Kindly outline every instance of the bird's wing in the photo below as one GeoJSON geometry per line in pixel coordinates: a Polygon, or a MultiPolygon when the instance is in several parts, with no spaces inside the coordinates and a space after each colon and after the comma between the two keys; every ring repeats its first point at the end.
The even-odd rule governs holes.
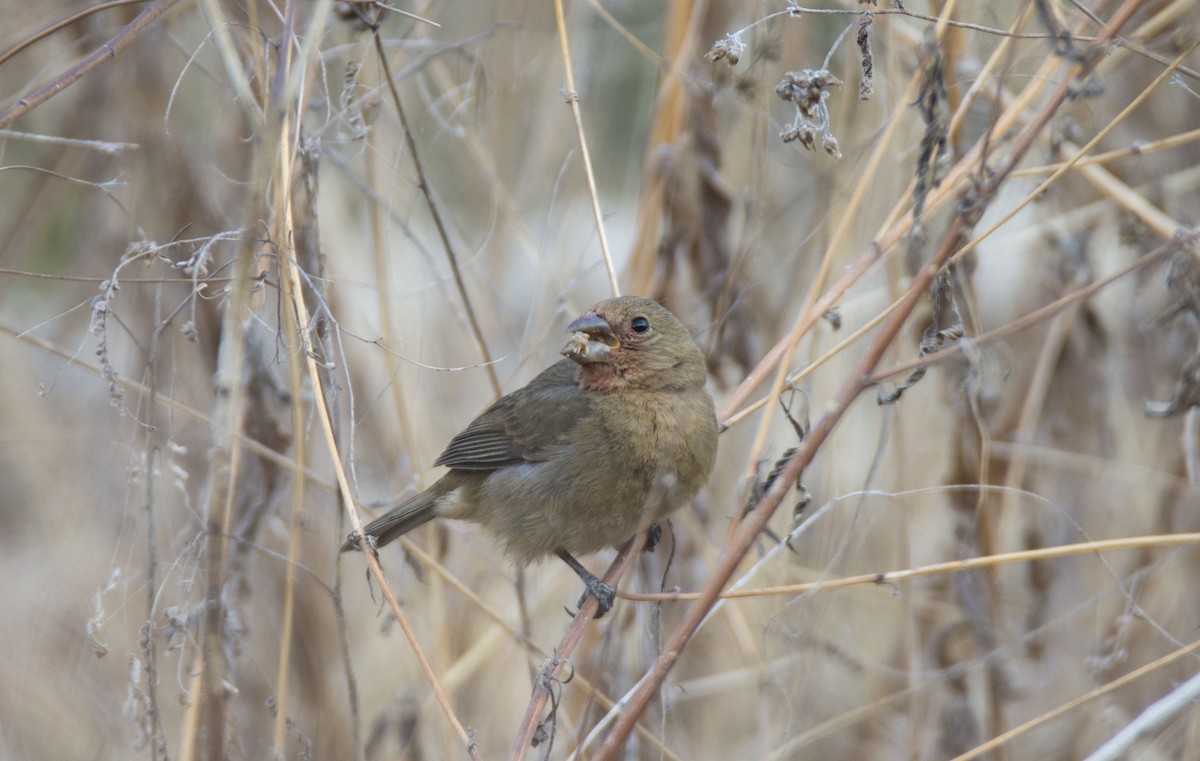
{"type": "Polygon", "coordinates": [[[569,360],[563,360],[548,368],[523,388],[500,399],[479,416],[463,431],[454,437],[435,463],[457,470],[484,471],[548,459],[556,446],[562,442],[572,426],[589,413],[588,394],[578,388],[575,377],[577,365],[569,360]]]}

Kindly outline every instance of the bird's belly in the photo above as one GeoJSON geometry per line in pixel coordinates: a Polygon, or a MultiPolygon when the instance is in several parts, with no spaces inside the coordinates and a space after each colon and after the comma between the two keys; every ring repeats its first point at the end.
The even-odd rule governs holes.
{"type": "Polygon", "coordinates": [[[509,554],[518,561],[526,563],[540,559],[561,547],[574,555],[588,554],[622,543],[641,528],[646,485],[584,468],[556,468],[552,462],[516,465],[495,471],[477,487],[472,497],[475,507],[473,518],[500,538],[509,554]]]}

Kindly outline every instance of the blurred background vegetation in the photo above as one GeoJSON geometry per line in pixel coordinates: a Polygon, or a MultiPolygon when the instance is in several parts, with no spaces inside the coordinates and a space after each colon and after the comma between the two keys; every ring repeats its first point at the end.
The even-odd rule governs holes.
{"type": "MultiPolygon", "coordinates": [[[[982,213],[967,249],[891,342],[880,371],[914,361],[922,347],[959,347],[889,406],[870,388],[848,409],[733,578],[759,595],[721,602],[680,656],[622,753],[648,759],[1085,758],[1165,697],[1164,719],[1124,751],[1143,759],[1200,758],[1200,718],[1177,688],[1197,669],[1197,537],[1200,526],[1197,354],[1200,264],[1188,231],[1200,215],[1200,11],[1192,0],[826,3],[805,12],[781,2],[573,0],[564,27],[602,215],[621,290],[661,299],[691,327],[709,356],[716,405],[728,422],[713,480],[657,552],[638,558],[621,585],[629,593],[703,587],[743,507],[806,422],[818,420],[880,330],[870,324],[902,295],[957,214],[982,213]],[[781,406],[769,397],[774,369],[764,360],[827,292],[836,308],[801,333],[781,406]],[[844,577],[1029,550],[1043,553],[882,584],[836,585],[844,577]],[[1025,130],[1037,139],[991,197],[978,194],[1025,130]],[[1060,108],[1045,105],[1076,61],[1094,63],[1060,108]],[[1107,21],[1132,9],[1116,44],[1091,45],[1107,21]],[[1115,546],[1082,554],[1052,548],[1102,539],[1115,546]]],[[[7,758],[458,758],[467,755],[359,554],[336,553],[351,526],[334,477],[338,460],[365,516],[432,481],[431,460],[485,406],[556,359],[566,322],[611,292],[572,112],[553,2],[424,2],[394,10],[366,4],[222,2],[4,3],[0,44],[0,591],[0,756],[7,758]],[[299,270],[307,323],[296,329],[289,277],[299,270]],[[329,403],[338,452],[328,447],[317,401],[329,403]]],[[[486,759],[508,753],[539,667],[558,644],[580,584],[561,563],[515,569],[473,524],[427,526],[380,555],[385,574],[450,704],[486,759]]],[[[584,635],[530,758],[590,757],[601,716],[644,675],[690,602],[624,600],[584,635]]]]}

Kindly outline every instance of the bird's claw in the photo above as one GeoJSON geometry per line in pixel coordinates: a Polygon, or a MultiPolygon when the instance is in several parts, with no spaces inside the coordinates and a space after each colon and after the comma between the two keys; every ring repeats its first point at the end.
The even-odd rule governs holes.
{"type": "MultiPolygon", "coordinates": [[[[615,598],[615,589],[594,576],[584,580],[587,589],[577,603],[577,607],[581,609],[587,600],[589,595],[595,597],[598,603],[598,609],[593,619],[599,619],[611,609],[615,598]]],[[[578,612],[571,614],[573,618],[578,612]]]]}
{"type": "Polygon", "coordinates": [[[643,551],[648,553],[654,551],[661,539],[663,532],[662,524],[655,522],[648,527],[646,534],[646,539],[643,547],[643,551]]]}

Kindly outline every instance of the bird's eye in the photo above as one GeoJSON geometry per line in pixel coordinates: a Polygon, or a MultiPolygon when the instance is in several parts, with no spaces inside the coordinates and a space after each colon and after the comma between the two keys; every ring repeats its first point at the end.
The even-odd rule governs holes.
{"type": "Polygon", "coordinates": [[[641,316],[633,318],[630,324],[632,329],[635,333],[642,334],[648,332],[650,328],[650,323],[648,319],[641,316]]]}

